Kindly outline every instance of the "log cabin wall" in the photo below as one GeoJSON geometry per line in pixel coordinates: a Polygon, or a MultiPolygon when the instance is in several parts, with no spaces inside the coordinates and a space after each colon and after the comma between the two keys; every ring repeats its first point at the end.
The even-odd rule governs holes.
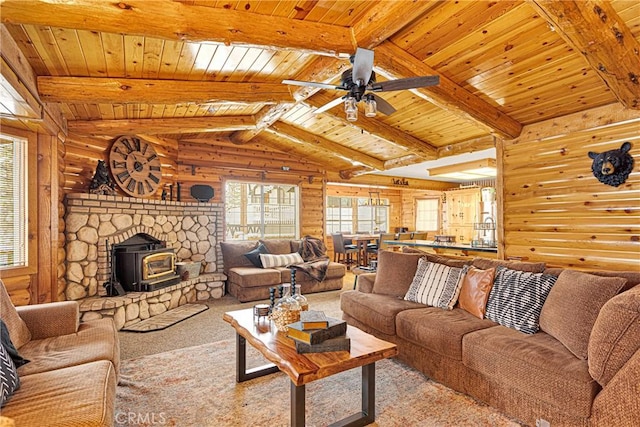
{"type": "MultiPolygon", "coordinates": [[[[637,117],[622,124],[608,125],[613,113],[604,109],[590,116],[578,115],[544,123],[525,130],[521,138],[503,143],[502,187],[504,236],[501,240],[501,249],[507,258],[520,258],[532,261],[543,261],[550,265],[589,270],[640,270],[640,171],[640,134],[637,117]],[[592,160],[588,156],[588,151],[601,152],[619,148],[624,141],[631,141],[635,167],[625,183],[617,187],[603,184],[594,177],[591,170],[592,160]]],[[[614,114],[625,114],[619,110],[614,114]]]]}

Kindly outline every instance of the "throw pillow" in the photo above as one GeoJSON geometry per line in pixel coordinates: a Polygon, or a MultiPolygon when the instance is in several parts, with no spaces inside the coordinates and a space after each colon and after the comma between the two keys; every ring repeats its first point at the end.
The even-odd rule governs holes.
{"type": "Polygon", "coordinates": [[[17,368],[29,362],[29,360],[23,358],[18,352],[11,340],[9,332],[7,327],[5,323],[0,318],[0,342],[5,348],[17,368]]]}
{"type": "Polygon", "coordinates": [[[304,261],[300,254],[296,252],[292,253],[286,254],[259,254],[260,258],[263,268],[267,268],[282,267],[287,266],[293,264],[303,263],[304,261]]]}
{"type": "Polygon", "coordinates": [[[4,346],[0,344],[0,406],[3,406],[5,403],[20,386],[20,381],[14,364],[12,360],[4,346]]]}
{"type": "Polygon", "coordinates": [[[404,297],[411,284],[417,269],[418,261],[422,256],[419,254],[406,254],[399,252],[381,250],[378,254],[378,261],[377,270],[372,292],[376,294],[389,295],[400,298],[404,297]]]}
{"type": "Polygon", "coordinates": [[[416,274],[409,289],[404,298],[406,300],[420,303],[444,309],[451,310],[456,303],[462,281],[462,269],[428,261],[420,258],[416,274]]]}
{"type": "Polygon", "coordinates": [[[472,266],[465,266],[463,269],[463,278],[458,302],[460,308],[481,319],[485,318],[486,307],[490,292],[493,286],[495,275],[495,268],[484,270],[479,269],[472,266]]]}
{"type": "Polygon", "coordinates": [[[544,303],[552,287],[556,281],[557,277],[540,273],[535,273],[513,270],[499,265],[496,269],[496,275],[493,286],[490,292],[486,312],[487,318],[504,326],[512,328],[527,334],[532,334],[538,331],[540,313],[544,303]]]}
{"type": "Polygon", "coordinates": [[[263,266],[260,259],[260,254],[268,254],[269,252],[264,244],[260,243],[257,247],[243,255],[256,267],[262,268],[263,266]]]}
{"type": "Polygon", "coordinates": [[[541,313],[540,324],[542,330],[557,339],[570,351],[579,358],[587,360],[589,338],[594,324],[603,305],[614,296],[618,294],[627,281],[623,278],[602,277],[567,269],[559,275],[556,284],[549,294],[541,313]]]}

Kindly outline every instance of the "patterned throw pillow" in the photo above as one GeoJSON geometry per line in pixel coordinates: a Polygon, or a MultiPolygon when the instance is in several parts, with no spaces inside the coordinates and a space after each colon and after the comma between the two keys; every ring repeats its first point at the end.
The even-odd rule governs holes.
{"type": "Polygon", "coordinates": [[[404,298],[406,300],[420,303],[444,309],[451,310],[455,304],[459,294],[463,276],[461,268],[452,267],[442,264],[430,262],[424,259],[420,259],[418,263],[418,267],[411,285],[404,298]]]}
{"type": "Polygon", "coordinates": [[[14,364],[9,354],[3,345],[0,345],[0,406],[3,406],[13,393],[15,391],[20,387],[20,381],[14,364]]]}
{"type": "Polygon", "coordinates": [[[513,270],[499,265],[496,269],[496,275],[487,305],[486,314],[487,318],[504,326],[512,328],[527,334],[535,334],[539,328],[539,319],[542,308],[547,297],[557,278],[557,276],[513,270]]]}
{"type": "Polygon", "coordinates": [[[288,254],[260,254],[260,258],[263,268],[267,268],[282,267],[287,266],[293,264],[303,263],[304,261],[302,257],[299,253],[296,252],[288,254]]]}

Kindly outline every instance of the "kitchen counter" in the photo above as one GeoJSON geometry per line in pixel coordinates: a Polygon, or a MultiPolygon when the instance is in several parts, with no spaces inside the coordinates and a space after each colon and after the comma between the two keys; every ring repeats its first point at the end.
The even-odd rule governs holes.
{"type": "Polygon", "coordinates": [[[431,240],[385,240],[384,243],[397,246],[408,246],[424,248],[431,248],[435,253],[442,254],[446,254],[462,256],[475,256],[492,257],[493,253],[497,257],[497,248],[493,247],[475,247],[467,244],[455,243],[445,244],[441,243],[437,243],[431,240]]]}

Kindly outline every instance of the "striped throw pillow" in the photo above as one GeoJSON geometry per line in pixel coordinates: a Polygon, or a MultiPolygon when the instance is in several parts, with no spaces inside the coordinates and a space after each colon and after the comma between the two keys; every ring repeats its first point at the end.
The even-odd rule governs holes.
{"type": "Polygon", "coordinates": [[[444,309],[451,310],[457,301],[461,287],[463,277],[462,268],[452,267],[443,264],[430,262],[422,258],[419,261],[417,270],[411,285],[404,298],[406,300],[421,303],[430,306],[438,307],[444,309]]]}
{"type": "Polygon", "coordinates": [[[260,258],[263,268],[268,268],[281,267],[294,264],[303,263],[304,261],[300,254],[296,252],[288,254],[260,254],[260,258]]]}
{"type": "Polygon", "coordinates": [[[535,334],[539,329],[539,320],[542,308],[551,289],[557,280],[556,276],[539,273],[524,272],[507,268],[499,265],[496,269],[496,275],[488,300],[485,317],[504,326],[514,329],[527,334],[535,334]]]}

